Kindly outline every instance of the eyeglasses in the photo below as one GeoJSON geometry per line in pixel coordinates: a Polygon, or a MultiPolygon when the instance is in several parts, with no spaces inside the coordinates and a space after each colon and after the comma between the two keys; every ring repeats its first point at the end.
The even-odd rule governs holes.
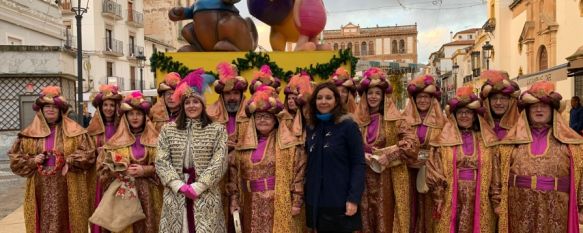
{"type": "Polygon", "coordinates": [[[270,120],[274,117],[270,114],[264,113],[258,113],[260,114],[255,114],[255,120],[270,120]]]}
{"type": "Polygon", "coordinates": [[[468,111],[464,110],[459,110],[461,111],[457,111],[456,114],[456,115],[461,116],[465,116],[463,115],[469,116],[473,115],[473,111],[469,110],[468,111]]]}

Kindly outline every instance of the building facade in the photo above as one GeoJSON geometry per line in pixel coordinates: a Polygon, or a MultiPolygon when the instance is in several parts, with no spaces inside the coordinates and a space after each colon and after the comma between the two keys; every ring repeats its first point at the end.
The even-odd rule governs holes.
{"type": "Polygon", "coordinates": [[[160,45],[167,45],[174,50],[178,49],[187,43],[183,38],[180,31],[187,21],[181,22],[173,22],[169,20],[168,13],[173,7],[184,6],[182,7],[190,6],[196,2],[195,0],[144,0],[144,10],[145,20],[144,35],[149,38],[154,40],[160,42],[160,45]]]}
{"type": "Polygon", "coordinates": [[[25,2],[18,0],[0,0],[0,141],[5,142],[0,144],[0,160],[7,160],[7,151],[16,138],[17,133],[31,122],[35,114],[32,107],[42,88],[49,85],[53,85],[61,87],[63,95],[71,104],[75,106],[76,78],[74,44],[68,43],[61,19],[61,14],[57,5],[51,0],[29,0],[25,2]]]}
{"type": "MultiPolygon", "coordinates": [[[[83,78],[87,81],[83,83],[85,104],[89,107],[90,96],[97,91],[99,86],[103,84],[116,84],[122,91],[129,90],[139,90],[141,85],[146,88],[152,80],[145,80],[140,84],[138,56],[144,55],[144,23],[143,0],[99,0],[93,1],[81,0],[82,7],[88,7],[88,12],[84,14],[81,22],[83,58],[83,78]]],[[[76,7],[77,1],[73,0],[61,0],[59,5],[63,16],[62,22],[68,35],[77,35],[75,14],[71,11],[71,7],[76,7]]]]}
{"type": "Polygon", "coordinates": [[[526,89],[533,83],[539,80],[547,80],[555,83],[559,91],[567,101],[574,95],[583,95],[583,85],[575,85],[579,82],[583,83],[582,77],[571,74],[574,78],[569,77],[569,69],[573,66],[567,58],[577,58],[576,53],[583,42],[583,37],[577,36],[583,34],[583,19],[582,15],[583,4],[581,0],[566,1],[560,0],[515,0],[510,3],[492,0],[488,0],[488,15],[492,29],[490,33],[494,50],[492,61],[493,68],[507,71],[512,79],[516,80],[522,89],[526,89]]]}
{"type": "Polygon", "coordinates": [[[338,30],[323,30],[322,41],[330,46],[335,50],[350,48],[355,56],[364,61],[388,61],[404,63],[417,63],[417,37],[418,33],[417,29],[417,25],[385,26],[379,27],[362,28],[358,25],[351,23],[346,24],[338,30]]]}
{"type": "Polygon", "coordinates": [[[429,63],[426,70],[426,73],[436,76],[442,92],[442,104],[444,104],[455,95],[455,90],[463,85],[467,75],[477,73],[479,76],[480,66],[479,66],[481,60],[473,60],[469,58],[472,53],[473,48],[479,40],[481,29],[479,28],[471,28],[456,33],[451,36],[451,41],[442,45],[439,50],[432,53],[429,58],[429,63]]]}

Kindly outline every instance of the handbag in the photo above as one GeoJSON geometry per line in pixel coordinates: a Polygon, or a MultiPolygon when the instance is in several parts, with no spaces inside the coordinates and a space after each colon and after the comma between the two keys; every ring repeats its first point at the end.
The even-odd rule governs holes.
{"type": "Polygon", "coordinates": [[[123,230],[127,227],[136,222],[146,218],[136,191],[133,178],[116,178],[109,186],[105,192],[101,201],[91,217],[88,219],[92,223],[98,225],[112,232],[119,232],[123,230]]]}
{"type": "Polygon", "coordinates": [[[242,230],[240,217],[240,213],[239,211],[235,211],[232,213],[234,225],[235,231],[237,233],[242,233],[242,230]]]}
{"type": "Polygon", "coordinates": [[[387,166],[383,166],[383,165],[379,163],[381,156],[385,156],[384,153],[392,148],[390,147],[386,147],[388,148],[379,149],[373,148],[373,154],[369,165],[372,170],[377,173],[381,173],[387,168],[389,168],[401,165],[403,163],[400,159],[396,159],[390,160],[388,165],[387,166]]]}
{"type": "Polygon", "coordinates": [[[416,182],[416,188],[419,193],[427,193],[429,190],[429,188],[426,181],[426,177],[427,169],[425,163],[427,160],[429,156],[429,151],[427,150],[423,150],[423,149],[419,151],[419,157],[418,155],[419,160],[420,160],[424,161],[422,166],[419,169],[417,173],[416,182]]]}

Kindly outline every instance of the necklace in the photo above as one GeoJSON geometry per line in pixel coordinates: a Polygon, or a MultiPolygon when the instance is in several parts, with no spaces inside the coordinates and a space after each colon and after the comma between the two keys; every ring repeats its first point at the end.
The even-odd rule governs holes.
{"type": "Polygon", "coordinates": [[[45,166],[41,164],[37,164],[37,169],[40,174],[44,176],[50,176],[54,175],[64,166],[65,162],[65,160],[63,154],[55,150],[53,150],[42,153],[46,155],[46,157],[50,156],[54,156],[55,158],[55,166],[49,166],[45,170],[45,166]]]}

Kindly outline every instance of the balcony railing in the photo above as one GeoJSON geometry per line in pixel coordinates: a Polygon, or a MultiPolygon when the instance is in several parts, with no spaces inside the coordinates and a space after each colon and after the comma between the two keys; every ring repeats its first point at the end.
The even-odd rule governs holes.
{"type": "Polygon", "coordinates": [[[131,44],[128,44],[128,58],[131,59],[136,59],[139,54],[140,51],[144,52],[144,48],[141,46],[135,46],[137,45],[132,46],[131,44]]]}
{"type": "Polygon", "coordinates": [[[123,42],[112,38],[106,38],[108,37],[104,38],[104,48],[103,53],[109,55],[115,56],[119,56],[119,57],[123,56],[123,42]]]}
{"type": "Polygon", "coordinates": [[[64,38],[63,45],[64,48],[67,49],[71,49],[76,48],[76,38],[73,34],[71,29],[64,29],[62,33],[64,38]]]}
{"type": "Polygon", "coordinates": [[[127,24],[136,27],[140,27],[140,28],[144,26],[143,19],[143,14],[140,12],[134,10],[128,9],[127,13],[128,15],[127,20],[127,24]]]}
{"type": "Polygon", "coordinates": [[[122,13],[122,9],[121,5],[113,1],[109,0],[104,0],[102,6],[102,15],[105,16],[110,17],[114,19],[121,19],[123,18],[122,13]]]}
{"type": "Polygon", "coordinates": [[[61,13],[64,15],[74,14],[74,12],[70,9],[72,9],[72,5],[71,0],[61,0],[60,4],[59,2],[61,13]]]}

